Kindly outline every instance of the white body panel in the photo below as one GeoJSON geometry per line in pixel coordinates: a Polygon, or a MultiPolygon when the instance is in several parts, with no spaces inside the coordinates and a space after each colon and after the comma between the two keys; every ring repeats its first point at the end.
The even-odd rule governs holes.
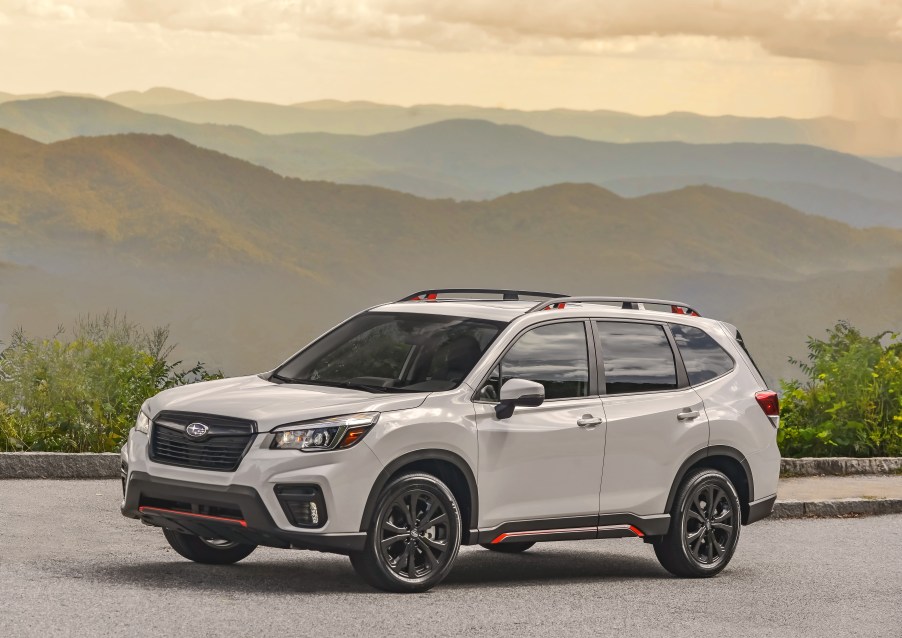
{"type": "Polygon", "coordinates": [[[383,466],[407,454],[425,450],[439,450],[449,452],[461,458],[475,476],[478,453],[474,409],[470,397],[472,390],[464,386],[456,390],[431,395],[417,408],[394,413],[390,419],[381,419],[372,432],[364,438],[363,443],[370,447],[383,466]]]}
{"type": "Polygon", "coordinates": [[[683,461],[694,453],[705,448],[708,444],[709,428],[702,401],[692,388],[675,391],[603,397],[604,408],[607,419],[607,444],[605,452],[605,463],[599,504],[601,513],[631,513],[639,515],[649,515],[665,513],[667,498],[674,479],[683,461]],[[685,410],[698,411],[700,416],[690,420],[678,421],[678,415],[685,410]]]}
{"type": "Polygon", "coordinates": [[[478,403],[476,407],[479,447],[479,527],[491,527],[507,521],[589,515],[597,514],[598,491],[604,457],[605,437],[604,424],[585,428],[577,425],[577,419],[603,417],[603,409],[598,396],[579,399],[547,401],[539,407],[519,407],[509,419],[498,419],[493,405],[478,403]]]}

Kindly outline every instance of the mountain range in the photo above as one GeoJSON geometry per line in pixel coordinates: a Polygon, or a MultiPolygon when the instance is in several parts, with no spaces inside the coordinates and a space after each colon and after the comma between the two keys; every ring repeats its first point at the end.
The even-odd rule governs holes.
{"type": "MultiPolygon", "coordinates": [[[[244,127],[192,123],[169,117],[144,113],[105,101],[71,96],[0,103],[0,127],[47,143],[83,135],[106,135],[116,133],[149,133],[174,135],[197,145],[241,158],[291,177],[380,186],[430,198],[483,199],[563,182],[594,183],[628,197],[698,185],[709,185],[767,197],[807,213],[830,217],[853,225],[902,227],[902,176],[893,169],[850,155],[806,145],[733,143],[729,144],[688,144],[677,142],[618,144],[548,135],[522,127],[475,120],[449,120],[398,132],[369,135],[339,135],[319,132],[269,136],[244,127]]],[[[187,96],[169,95],[172,102],[187,96]]]]}
{"type": "Polygon", "coordinates": [[[287,178],[265,168],[167,136],[135,134],[76,138],[45,144],[7,131],[0,136],[0,335],[20,324],[49,332],[64,318],[113,307],[149,322],[172,324],[174,334],[189,345],[181,351],[188,358],[198,356],[232,374],[265,369],[349,312],[426,287],[461,285],[556,289],[575,294],[599,293],[685,297],[709,313],[740,325],[771,377],[787,373],[786,355],[802,349],[801,335],[814,333],[840,317],[855,320],[866,329],[897,328],[902,311],[902,231],[854,228],[759,197],[703,185],[628,199],[592,184],[560,184],[481,201],[433,200],[380,188],[287,178]]]}
{"type": "MultiPolygon", "coordinates": [[[[562,109],[529,111],[513,109],[469,106],[424,104],[405,107],[361,101],[322,100],[285,105],[238,99],[208,99],[192,93],[166,88],[154,88],[146,91],[126,91],[107,96],[105,100],[144,112],[173,117],[184,121],[241,126],[273,135],[303,132],[321,132],[362,135],[402,130],[451,119],[477,119],[500,124],[518,125],[551,135],[580,137],[585,139],[622,143],[672,141],[706,144],[738,142],[798,144],[814,145],[859,155],[902,156],[902,118],[870,118],[862,123],[831,117],[802,119],[723,116],[709,116],[679,112],[650,116],[640,116],[604,110],[585,111],[562,109]]],[[[69,95],[84,97],[98,97],[56,92],[41,96],[0,94],[0,101],[69,95]]]]}
{"type": "Polygon", "coordinates": [[[902,172],[902,157],[880,157],[876,158],[868,158],[873,162],[899,172],[902,172]]]}

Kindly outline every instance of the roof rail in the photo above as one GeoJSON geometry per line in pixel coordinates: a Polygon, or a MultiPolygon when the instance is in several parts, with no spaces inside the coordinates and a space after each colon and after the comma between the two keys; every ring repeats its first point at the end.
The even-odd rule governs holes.
{"type": "Polygon", "coordinates": [[[585,297],[570,297],[556,298],[553,303],[541,302],[529,309],[527,313],[556,308],[560,309],[569,303],[620,303],[622,309],[639,310],[644,309],[644,304],[670,306],[671,312],[677,314],[683,314],[693,316],[701,316],[699,312],[684,302],[658,299],[644,298],[614,297],[603,297],[587,296],[585,297]]]}
{"type": "Polygon", "coordinates": [[[420,291],[406,296],[398,301],[401,302],[409,301],[432,300],[437,300],[439,295],[444,294],[494,294],[501,295],[503,301],[519,301],[521,296],[547,299],[552,298],[564,298],[568,296],[564,294],[544,292],[502,289],[461,288],[449,288],[445,289],[433,289],[420,291]]]}

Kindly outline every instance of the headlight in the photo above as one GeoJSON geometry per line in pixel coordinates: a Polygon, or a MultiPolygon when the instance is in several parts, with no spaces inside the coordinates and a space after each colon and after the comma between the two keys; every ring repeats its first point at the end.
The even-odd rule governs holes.
{"type": "Polygon", "coordinates": [[[150,429],[151,421],[148,415],[144,412],[142,407],[142,409],[139,413],[135,426],[136,431],[148,434],[150,429]]]}
{"type": "Polygon", "coordinates": [[[271,449],[295,449],[305,452],[310,452],[349,448],[358,442],[378,420],[380,412],[367,412],[281,426],[274,431],[275,437],[271,445],[271,449]]]}

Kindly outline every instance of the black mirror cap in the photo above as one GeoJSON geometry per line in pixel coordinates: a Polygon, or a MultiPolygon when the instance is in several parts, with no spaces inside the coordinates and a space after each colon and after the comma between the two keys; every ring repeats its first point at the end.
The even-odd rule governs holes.
{"type": "Polygon", "coordinates": [[[537,407],[543,404],[545,399],[544,395],[525,395],[516,400],[516,405],[526,407],[537,407]]]}
{"type": "Polygon", "coordinates": [[[514,411],[517,406],[528,407],[537,407],[543,404],[545,397],[541,395],[525,395],[513,400],[507,400],[499,402],[495,407],[496,415],[498,419],[505,419],[509,418],[513,415],[514,411]]]}

